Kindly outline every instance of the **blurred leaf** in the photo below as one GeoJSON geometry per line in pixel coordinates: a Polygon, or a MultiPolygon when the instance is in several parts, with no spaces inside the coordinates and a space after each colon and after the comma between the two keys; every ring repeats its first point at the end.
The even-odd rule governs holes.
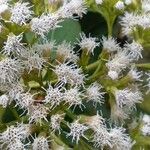
{"type": "Polygon", "coordinates": [[[76,43],[77,38],[81,37],[80,36],[79,33],[80,35],[81,29],[80,24],[76,21],[71,19],[67,19],[62,22],[60,24],[61,27],[53,31],[50,31],[48,34],[47,38],[50,40],[56,40],[56,43],[59,44],[65,40],[66,41],[71,43],[72,45],[75,41],[76,43]]]}

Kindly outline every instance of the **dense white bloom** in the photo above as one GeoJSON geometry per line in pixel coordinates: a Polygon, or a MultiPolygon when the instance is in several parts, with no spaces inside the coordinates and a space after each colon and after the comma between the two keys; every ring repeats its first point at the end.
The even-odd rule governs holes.
{"type": "Polygon", "coordinates": [[[88,53],[93,54],[94,54],[94,50],[98,45],[99,47],[99,42],[96,42],[97,38],[89,37],[91,36],[87,37],[86,36],[84,33],[80,34],[81,40],[81,42],[80,40],[78,45],[81,47],[82,50],[86,50],[88,55],[88,53]]]}
{"type": "Polygon", "coordinates": [[[74,106],[74,109],[77,105],[78,106],[82,109],[81,106],[83,106],[82,101],[82,99],[84,95],[80,92],[78,87],[75,87],[68,90],[65,90],[65,92],[63,98],[65,102],[69,104],[69,108],[72,106],[74,106]]]}
{"type": "Polygon", "coordinates": [[[118,76],[122,70],[126,69],[127,65],[128,67],[130,63],[130,60],[129,56],[126,51],[118,51],[117,54],[116,53],[113,57],[112,55],[112,59],[108,61],[108,63],[106,65],[109,70],[108,74],[110,78],[111,77],[113,79],[117,79],[118,77],[118,76]]]}
{"type": "Polygon", "coordinates": [[[84,125],[79,123],[79,120],[76,120],[76,121],[72,123],[69,125],[68,125],[70,129],[70,133],[67,134],[67,137],[71,137],[70,136],[72,137],[72,142],[75,141],[76,141],[77,145],[79,141],[81,136],[85,138],[86,138],[84,134],[85,131],[88,130],[88,127],[84,125]]]}
{"type": "Polygon", "coordinates": [[[6,108],[10,103],[9,97],[5,94],[4,94],[0,96],[0,106],[1,104],[3,108],[6,108]]]}
{"type": "Polygon", "coordinates": [[[40,137],[35,138],[33,144],[32,142],[32,146],[33,150],[49,150],[50,149],[49,146],[47,138],[46,138],[42,136],[40,137]]]}
{"type": "Polygon", "coordinates": [[[24,54],[25,49],[24,45],[21,43],[22,37],[23,39],[23,34],[17,35],[17,36],[13,34],[9,34],[11,35],[8,35],[7,41],[3,43],[5,44],[3,48],[2,53],[6,55],[22,55],[23,52],[24,54]]]}
{"type": "Polygon", "coordinates": [[[46,62],[46,61],[40,54],[36,52],[32,49],[30,49],[25,53],[23,54],[25,54],[24,57],[25,61],[24,59],[23,62],[25,66],[25,67],[28,71],[30,73],[33,69],[37,69],[37,70],[41,71],[43,67],[46,62]]]}
{"type": "Polygon", "coordinates": [[[142,93],[137,90],[132,91],[131,89],[125,88],[127,89],[120,90],[116,90],[115,92],[115,96],[117,105],[121,108],[126,107],[130,110],[130,109],[135,108],[135,104],[138,103],[142,102],[140,101],[143,100],[142,95],[142,93]]]}
{"type": "Polygon", "coordinates": [[[101,5],[103,2],[103,0],[95,0],[96,4],[101,5]]]}
{"type": "Polygon", "coordinates": [[[40,126],[42,124],[42,120],[48,121],[46,117],[47,117],[48,112],[48,108],[45,106],[41,104],[37,104],[37,105],[34,106],[34,105],[30,107],[30,108],[28,112],[29,118],[29,123],[34,123],[32,122],[39,123],[40,123],[40,126]]]}
{"type": "Polygon", "coordinates": [[[142,9],[145,13],[149,13],[150,11],[150,0],[143,0],[141,1],[142,3],[142,9]]]}
{"type": "Polygon", "coordinates": [[[21,64],[18,60],[9,58],[6,58],[0,61],[0,73],[1,71],[0,78],[0,82],[3,83],[10,83],[15,82],[19,79],[22,69],[22,68],[21,64]]]}
{"type": "Polygon", "coordinates": [[[143,74],[142,71],[138,71],[135,67],[132,67],[128,74],[133,80],[138,81],[142,81],[141,77],[142,77],[143,74]]]}
{"type": "Polygon", "coordinates": [[[96,132],[97,131],[101,128],[105,128],[106,127],[105,124],[105,119],[97,113],[95,116],[92,116],[87,119],[86,124],[96,132]]]}
{"type": "Polygon", "coordinates": [[[142,122],[143,120],[143,126],[141,128],[142,134],[146,136],[149,136],[150,134],[150,116],[145,114],[143,117],[142,122]]]}
{"type": "Polygon", "coordinates": [[[17,24],[21,25],[26,24],[27,21],[32,18],[33,11],[30,10],[31,6],[30,7],[30,3],[26,2],[22,3],[23,2],[19,2],[15,3],[15,4],[11,11],[12,14],[11,15],[10,21],[11,21],[17,24]]]}
{"type": "Polygon", "coordinates": [[[132,2],[132,0],[125,0],[125,2],[123,2],[127,5],[130,5],[132,2]]]}
{"type": "Polygon", "coordinates": [[[113,52],[117,51],[121,49],[119,45],[116,40],[117,39],[115,39],[112,37],[107,37],[109,38],[103,37],[102,38],[103,49],[107,50],[109,52],[113,52]]]}
{"type": "Polygon", "coordinates": [[[87,8],[84,0],[71,0],[68,2],[66,1],[63,5],[58,11],[58,13],[61,18],[74,18],[73,15],[74,14],[79,15],[77,16],[82,17],[84,13],[85,14],[87,12],[87,8]]]}
{"type": "Polygon", "coordinates": [[[20,141],[22,140],[15,139],[13,142],[8,145],[7,149],[10,150],[26,150],[25,147],[26,145],[27,147],[28,143],[26,144],[24,144],[20,141]]]}
{"type": "Polygon", "coordinates": [[[142,55],[143,48],[142,45],[134,41],[131,43],[126,43],[124,46],[124,50],[127,51],[129,56],[131,60],[135,60],[133,59],[138,60],[139,58],[143,58],[142,55]]]}
{"type": "Polygon", "coordinates": [[[131,149],[133,145],[134,144],[129,136],[125,133],[125,129],[121,127],[116,127],[112,129],[111,128],[109,135],[111,139],[112,147],[112,149],[119,150],[131,150],[131,149]]]}
{"type": "Polygon", "coordinates": [[[62,115],[63,114],[59,115],[61,114],[55,114],[57,115],[52,115],[51,118],[51,127],[54,132],[57,131],[59,131],[60,134],[60,128],[61,130],[60,125],[61,121],[63,120],[62,115]]]}
{"type": "Polygon", "coordinates": [[[115,8],[119,10],[123,10],[125,7],[124,3],[122,1],[118,1],[115,5],[115,8]]]}
{"type": "Polygon", "coordinates": [[[43,37],[44,37],[45,34],[49,32],[50,29],[55,29],[61,26],[58,25],[59,21],[60,22],[59,16],[56,14],[46,14],[48,15],[43,14],[38,18],[33,18],[31,21],[31,30],[37,34],[43,37]]]}
{"type": "Polygon", "coordinates": [[[73,48],[70,43],[68,43],[65,41],[63,42],[59,45],[57,47],[57,54],[59,57],[63,57],[64,61],[69,60],[73,62],[77,62],[78,58],[78,57],[73,50],[73,48]]]}
{"type": "Polygon", "coordinates": [[[53,108],[54,108],[60,104],[63,100],[63,96],[62,89],[61,85],[59,86],[54,87],[54,89],[49,83],[49,85],[48,89],[45,89],[46,93],[46,95],[44,101],[44,102],[49,103],[50,103],[52,109],[53,108]]]}
{"type": "Polygon", "coordinates": [[[26,139],[30,134],[30,130],[28,125],[24,124],[18,124],[16,127],[12,125],[13,126],[8,127],[6,131],[2,132],[0,135],[0,141],[4,144],[10,145],[9,144],[14,142],[16,140],[20,140],[22,141],[26,139]]]}
{"type": "Polygon", "coordinates": [[[104,97],[105,92],[103,92],[101,91],[102,87],[101,85],[95,82],[96,83],[91,84],[86,90],[86,94],[89,101],[93,101],[93,104],[96,105],[97,105],[98,102],[100,104],[103,103],[104,97]]]}
{"type": "Polygon", "coordinates": [[[134,26],[136,25],[138,20],[139,20],[136,14],[133,13],[125,12],[125,14],[121,19],[120,23],[122,27],[122,31],[124,35],[130,35],[128,34],[132,33],[134,26]]]}
{"type": "Polygon", "coordinates": [[[34,102],[33,96],[35,95],[33,95],[28,92],[24,93],[18,93],[15,98],[16,106],[19,106],[21,108],[19,109],[24,109],[25,111],[28,110],[29,112],[29,108],[34,102]]]}
{"type": "Polygon", "coordinates": [[[102,128],[99,127],[94,133],[93,137],[92,142],[94,142],[94,147],[99,148],[100,146],[102,150],[105,146],[113,147],[111,145],[111,140],[109,134],[109,133],[105,127],[100,127],[102,128]]]}
{"type": "Polygon", "coordinates": [[[66,62],[68,63],[63,63],[56,66],[55,67],[54,72],[55,72],[57,76],[59,81],[66,83],[68,83],[72,85],[83,85],[85,76],[84,75],[83,73],[82,75],[82,71],[79,67],[78,69],[77,66],[78,65],[72,64],[69,65],[70,62],[66,62]]]}

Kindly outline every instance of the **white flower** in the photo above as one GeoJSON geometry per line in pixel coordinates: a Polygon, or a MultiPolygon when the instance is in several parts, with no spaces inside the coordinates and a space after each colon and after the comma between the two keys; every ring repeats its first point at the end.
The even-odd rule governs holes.
{"type": "Polygon", "coordinates": [[[15,3],[15,4],[11,11],[12,14],[11,15],[10,21],[11,21],[17,24],[21,25],[26,24],[27,21],[32,18],[33,11],[30,10],[31,6],[30,7],[30,3],[26,2],[22,3],[23,2],[19,2],[15,3]]]}
{"type": "Polygon", "coordinates": [[[111,77],[112,79],[116,79],[120,73],[121,71],[125,70],[128,65],[129,67],[130,61],[130,59],[126,51],[118,51],[117,54],[116,53],[113,57],[112,55],[112,59],[108,61],[108,63],[106,65],[109,70],[108,74],[110,78],[111,77]]]}
{"type": "Polygon", "coordinates": [[[49,83],[49,85],[48,89],[45,89],[46,93],[46,95],[44,101],[44,102],[49,103],[50,103],[51,107],[51,108],[55,109],[54,108],[60,104],[63,100],[62,86],[61,85],[59,86],[54,87],[54,89],[49,83]]]}
{"type": "Polygon", "coordinates": [[[122,31],[124,35],[130,35],[128,34],[132,33],[134,27],[137,23],[138,19],[139,20],[136,14],[132,13],[125,12],[125,14],[121,19],[120,23],[122,27],[122,31]]]}
{"type": "Polygon", "coordinates": [[[103,0],[95,0],[96,4],[101,5],[103,2],[103,0]]]}
{"type": "Polygon", "coordinates": [[[101,91],[102,87],[101,85],[95,82],[96,83],[91,84],[86,90],[86,94],[89,101],[93,101],[93,103],[96,107],[97,103],[102,104],[104,100],[104,94],[106,93],[101,91]]]}
{"type": "Polygon", "coordinates": [[[86,50],[88,55],[89,52],[90,54],[94,54],[94,50],[98,45],[99,47],[99,42],[96,42],[97,38],[90,37],[89,35],[88,39],[84,33],[82,33],[81,35],[80,33],[81,41],[80,40],[78,45],[81,47],[82,50],[86,50]]]}
{"type": "Polygon", "coordinates": [[[77,106],[79,106],[82,110],[81,106],[83,106],[82,102],[82,98],[84,95],[80,92],[78,87],[73,87],[75,88],[72,88],[68,90],[65,91],[63,98],[65,102],[69,104],[69,108],[72,106],[74,106],[74,108],[77,106]]]}
{"type": "Polygon", "coordinates": [[[119,10],[123,10],[125,7],[124,3],[122,1],[118,1],[115,5],[115,8],[119,10]]]}
{"type": "Polygon", "coordinates": [[[19,109],[24,109],[25,111],[28,110],[29,112],[29,108],[32,104],[33,106],[34,101],[33,96],[35,95],[33,95],[28,92],[24,93],[17,93],[17,94],[15,98],[16,106],[19,106],[21,108],[19,109]]]}
{"type": "Polygon", "coordinates": [[[133,80],[138,81],[143,81],[141,78],[143,74],[142,71],[138,71],[135,67],[132,67],[128,74],[133,80]]]}
{"type": "Polygon", "coordinates": [[[85,4],[84,0],[72,0],[68,2],[66,0],[62,7],[58,10],[58,13],[61,18],[74,18],[73,14],[74,15],[75,14],[79,16],[80,17],[84,16],[82,15],[85,14],[86,14],[87,10],[86,4],[85,4]]]}
{"type": "Polygon", "coordinates": [[[126,43],[124,46],[124,50],[127,51],[129,56],[131,60],[138,60],[139,58],[143,58],[142,55],[143,48],[142,45],[134,41],[131,43],[126,43]]]}
{"type": "Polygon", "coordinates": [[[102,150],[105,146],[107,146],[111,147],[111,142],[110,138],[109,133],[105,127],[103,127],[99,128],[101,127],[97,128],[97,129],[94,133],[93,137],[92,142],[94,142],[94,147],[99,148],[100,146],[102,150]]]}
{"type": "Polygon", "coordinates": [[[28,70],[29,74],[32,70],[36,69],[40,72],[41,71],[43,67],[46,62],[46,60],[39,54],[32,49],[29,49],[23,57],[24,57],[23,64],[24,62],[25,68],[28,70]]]}
{"type": "Polygon", "coordinates": [[[137,90],[133,91],[131,89],[125,88],[127,89],[120,90],[116,90],[115,93],[116,102],[119,108],[120,106],[120,108],[127,107],[130,111],[130,109],[135,108],[135,104],[138,103],[142,102],[140,101],[143,100],[142,95],[142,93],[137,90]]]}
{"type": "Polygon", "coordinates": [[[57,51],[56,51],[58,55],[58,56],[62,58],[63,56],[64,61],[69,60],[73,62],[77,62],[78,58],[78,57],[73,50],[73,48],[70,43],[68,43],[65,41],[63,42],[59,45],[57,47],[57,51]]]}
{"type": "Polygon", "coordinates": [[[149,13],[150,11],[150,0],[143,0],[141,1],[142,3],[142,9],[145,13],[149,13]]]}
{"type": "Polygon", "coordinates": [[[10,8],[8,6],[7,4],[1,4],[1,1],[0,4],[0,14],[1,14],[10,8]]]}
{"type": "Polygon", "coordinates": [[[84,83],[84,79],[85,77],[83,73],[82,75],[82,71],[79,67],[78,69],[76,64],[68,64],[71,62],[66,62],[68,63],[63,63],[56,66],[55,67],[54,72],[55,72],[57,76],[59,81],[66,83],[68,83],[72,85],[83,85],[84,83]]]}
{"type": "Polygon", "coordinates": [[[46,14],[48,15],[43,14],[38,18],[33,18],[31,21],[31,30],[37,34],[43,37],[44,37],[45,34],[49,32],[49,30],[59,28],[57,27],[61,27],[57,24],[60,23],[61,20],[59,20],[59,16],[56,15],[58,14],[46,14]]]}
{"type": "Polygon", "coordinates": [[[6,108],[10,103],[9,97],[5,94],[4,94],[0,96],[0,106],[1,104],[3,108],[6,108]]]}
{"type": "Polygon", "coordinates": [[[149,136],[150,134],[150,116],[145,114],[143,117],[142,122],[143,120],[143,126],[141,128],[142,134],[145,136],[149,136]]]}
{"type": "Polygon", "coordinates": [[[98,114],[98,111],[97,114],[94,116],[89,117],[89,119],[87,119],[86,124],[96,132],[101,128],[105,128],[106,127],[105,120],[103,117],[98,114]]]}
{"type": "Polygon", "coordinates": [[[32,146],[33,150],[49,150],[50,149],[49,146],[47,138],[46,138],[42,136],[40,137],[35,138],[33,144],[32,142],[32,146]]]}
{"type": "Polygon", "coordinates": [[[25,144],[22,143],[21,140],[16,139],[11,143],[9,144],[7,148],[9,149],[7,150],[26,150],[25,147],[28,146],[29,143],[25,144]]]}
{"type": "Polygon", "coordinates": [[[149,124],[150,126],[150,116],[146,114],[145,114],[142,119],[143,123],[145,124],[149,124]]]}
{"type": "Polygon", "coordinates": [[[23,39],[23,34],[17,35],[17,36],[13,34],[9,34],[11,35],[8,35],[7,41],[3,43],[5,44],[3,48],[2,53],[5,55],[22,55],[23,52],[24,54],[25,49],[24,45],[21,43],[22,37],[23,39]]]}
{"type": "Polygon", "coordinates": [[[17,59],[6,58],[0,61],[0,73],[1,71],[0,78],[0,82],[3,83],[11,83],[16,82],[19,78],[22,71],[22,67],[20,61],[16,60],[17,59]]]}
{"type": "Polygon", "coordinates": [[[102,38],[103,49],[107,50],[108,52],[112,52],[119,51],[121,49],[119,45],[116,40],[117,39],[115,39],[112,37],[107,37],[109,38],[103,37],[102,38]]]}
{"type": "Polygon", "coordinates": [[[88,127],[84,125],[79,123],[79,120],[76,120],[76,121],[72,123],[69,125],[68,125],[70,129],[70,133],[67,134],[67,137],[71,137],[70,136],[72,137],[72,142],[75,141],[76,141],[77,145],[80,139],[80,137],[82,137],[86,138],[84,134],[85,131],[88,130],[88,127]]]}
{"type": "Polygon", "coordinates": [[[60,134],[60,128],[61,130],[60,124],[63,119],[62,117],[62,113],[61,115],[59,114],[55,114],[57,115],[52,115],[51,118],[51,127],[54,132],[57,131],[59,131],[60,134]]]}
{"type": "Polygon", "coordinates": [[[29,123],[34,123],[32,122],[39,123],[40,123],[40,126],[42,124],[42,120],[44,120],[48,122],[47,117],[46,119],[48,112],[48,108],[45,106],[41,104],[37,104],[37,105],[34,106],[34,105],[30,107],[29,111],[28,112],[29,119],[29,123]]]}
{"type": "Polygon", "coordinates": [[[116,127],[112,129],[111,128],[109,135],[111,139],[112,147],[112,149],[119,150],[131,150],[131,149],[133,145],[134,144],[129,136],[125,133],[125,129],[121,127],[116,127]]]}
{"type": "Polygon", "coordinates": [[[8,127],[6,131],[2,132],[0,135],[0,140],[3,144],[7,144],[8,145],[16,140],[20,140],[22,141],[26,139],[30,134],[30,130],[28,125],[24,124],[20,123],[22,124],[18,124],[16,127],[12,125],[13,126],[8,127]]]}
{"type": "Polygon", "coordinates": [[[132,0],[125,0],[125,2],[123,2],[127,5],[130,5],[132,2],[132,0]]]}

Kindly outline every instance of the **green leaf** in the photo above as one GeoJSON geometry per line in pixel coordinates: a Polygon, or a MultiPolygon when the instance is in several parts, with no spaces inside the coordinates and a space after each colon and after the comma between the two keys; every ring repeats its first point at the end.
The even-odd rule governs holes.
{"type": "Polygon", "coordinates": [[[57,44],[59,44],[65,40],[66,41],[71,43],[72,45],[75,41],[76,43],[77,38],[81,37],[80,36],[79,33],[80,35],[81,29],[80,24],[76,21],[71,19],[67,19],[62,22],[60,24],[61,27],[56,29],[57,30],[51,31],[49,32],[47,38],[50,40],[55,40],[57,44]]]}

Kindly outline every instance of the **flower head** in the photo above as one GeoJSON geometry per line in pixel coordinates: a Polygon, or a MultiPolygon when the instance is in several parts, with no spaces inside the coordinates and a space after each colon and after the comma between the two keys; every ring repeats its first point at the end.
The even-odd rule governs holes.
{"type": "Polygon", "coordinates": [[[30,4],[28,2],[20,3],[22,2],[18,2],[14,4],[16,5],[12,8],[11,13],[12,13],[11,16],[10,21],[11,21],[17,24],[21,25],[26,24],[27,21],[32,18],[33,11],[30,10],[31,8],[30,4]]]}
{"type": "Polygon", "coordinates": [[[84,125],[79,123],[79,120],[76,120],[76,121],[72,123],[69,125],[70,131],[71,132],[67,134],[67,137],[71,137],[70,136],[72,137],[72,142],[75,141],[76,141],[77,145],[79,141],[81,136],[85,138],[86,138],[84,134],[85,131],[88,130],[88,127],[84,125]]]}
{"type": "Polygon", "coordinates": [[[0,96],[0,106],[1,104],[3,108],[5,108],[10,104],[10,100],[8,96],[5,94],[4,94],[0,96]]]}
{"type": "Polygon", "coordinates": [[[94,54],[94,50],[98,45],[99,47],[99,42],[96,42],[97,39],[89,36],[90,37],[85,37],[87,36],[83,33],[84,34],[80,34],[81,40],[78,45],[80,46],[82,50],[86,50],[88,55],[88,53],[93,54],[94,54]]]}
{"type": "Polygon", "coordinates": [[[115,8],[119,10],[123,10],[125,7],[124,3],[123,2],[119,0],[115,5],[115,8]]]}

